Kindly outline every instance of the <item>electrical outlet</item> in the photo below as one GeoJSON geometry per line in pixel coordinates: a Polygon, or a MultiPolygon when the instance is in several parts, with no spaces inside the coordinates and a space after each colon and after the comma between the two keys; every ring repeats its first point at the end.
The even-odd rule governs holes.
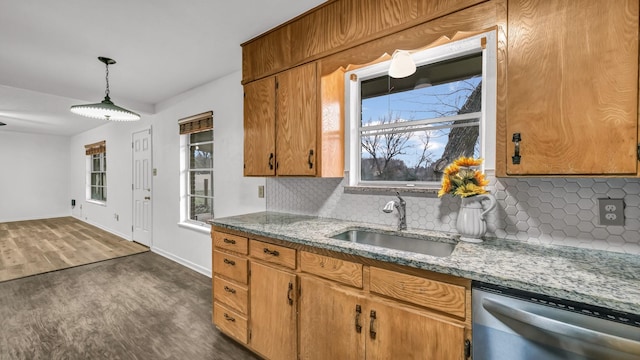
{"type": "Polygon", "coordinates": [[[624,199],[598,198],[598,204],[600,225],[605,225],[624,226],[624,199]]]}
{"type": "Polygon", "coordinates": [[[260,198],[264,198],[264,185],[260,185],[259,187],[258,185],[258,197],[260,198]]]}

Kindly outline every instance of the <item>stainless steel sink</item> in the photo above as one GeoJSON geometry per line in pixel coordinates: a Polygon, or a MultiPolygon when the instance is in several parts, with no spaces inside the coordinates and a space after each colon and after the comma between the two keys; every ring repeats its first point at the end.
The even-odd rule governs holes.
{"type": "Polygon", "coordinates": [[[443,242],[400,235],[359,229],[348,230],[333,236],[330,238],[353,242],[386,248],[424,254],[439,257],[445,257],[450,255],[453,251],[455,247],[455,243],[443,242]]]}

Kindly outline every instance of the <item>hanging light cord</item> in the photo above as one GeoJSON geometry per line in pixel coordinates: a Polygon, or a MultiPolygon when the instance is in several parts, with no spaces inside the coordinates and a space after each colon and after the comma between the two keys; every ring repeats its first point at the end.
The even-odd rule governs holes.
{"type": "Polygon", "coordinates": [[[109,88],[109,64],[107,63],[105,63],[106,67],[106,87],[105,94],[107,99],[110,99],[109,94],[110,93],[109,88]]]}

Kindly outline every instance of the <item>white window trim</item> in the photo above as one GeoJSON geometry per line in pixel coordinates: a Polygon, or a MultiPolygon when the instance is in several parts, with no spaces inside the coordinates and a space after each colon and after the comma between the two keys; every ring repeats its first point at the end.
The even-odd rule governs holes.
{"type": "MultiPolygon", "coordinates": [[[[91,177],[93,166],[92,159],[93,155],[86,155],[86,167],[85,190],[85,198],[86,202],[98,205],[105,206],[107,205],[107,201],[97,200],[91,198],[91,177]]],[[[108,193],[108,185],[104,186],[104,188],[107,189],[107,195],[108,193]]],[[[104,171],[106,178],[107,176],[107,171],[104,171]]],[[[106,157],[106,152],[104,156],[106,157]]]]}
{"type": "MultiPolygon", "coordinates": [[[[497,92],[497,42],[496,31],[494,30],[463,39],[457,40],[412,54],[417,66],[423,65],[475,53],[482,52],[482,69],[483,73],[482,82],[482,107],[479,131],[481,155],[484,159],[482,171],[493,174],[495,169],[496,114],[497,92]],[[481,38],[487,38],[483,49],[481,38]]],[[[348,130],[345,135],[345,175],[348,179],[349,186],[356,187],[374,186],[387,187],[402,187],[402,181],[393,184],[368,181],[366,186],[359,182],[360,172],[360,137],[358,124],[361,111],[361,102],[358,82],[376,77],[387,72],[390,64],[390,60],[345,73],[345,102],[347,106],[345,120],[345,126],[348,130]],[[356,75],[358,81],[350,81],[352,73],[356,75]]],[[[404,185],[411,187],[422,186],[428,188],[437,188],[440,184],[428,183],[415,183],[404,185]]]]}
{"type": "MultiPolygon", "coordinates": [[[[180,168],[180,222],[177,224],[182,227],[203,232],[203,231],[210,232],[210,225],[205,222],[190,219],[189,214],[189,160],[189,138],[190,134],[180,135],[180,157],[181,161],[180,168]]],[[[214,158],[213,166],[210,170],[215,174],[215,160],[214,158]]],[[[215,195],[211,197],[214,205],[215,203],[215,195]]],[[[215,182],[213,185],[213,192],[215,193],[215,182]]],[[[215,135],[212,141],[215,145],[215,135]]]]}

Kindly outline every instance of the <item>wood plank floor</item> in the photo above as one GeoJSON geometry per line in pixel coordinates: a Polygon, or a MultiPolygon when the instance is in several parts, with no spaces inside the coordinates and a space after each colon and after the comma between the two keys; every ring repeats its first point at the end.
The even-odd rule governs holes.
{"type": "Polygon", "coordinates": [[[148,247],[129,241],[72,217],[62,217],[58,218],[0,223],[0,282],[23,277],[91,263],[147,251],[148,247]]]}

